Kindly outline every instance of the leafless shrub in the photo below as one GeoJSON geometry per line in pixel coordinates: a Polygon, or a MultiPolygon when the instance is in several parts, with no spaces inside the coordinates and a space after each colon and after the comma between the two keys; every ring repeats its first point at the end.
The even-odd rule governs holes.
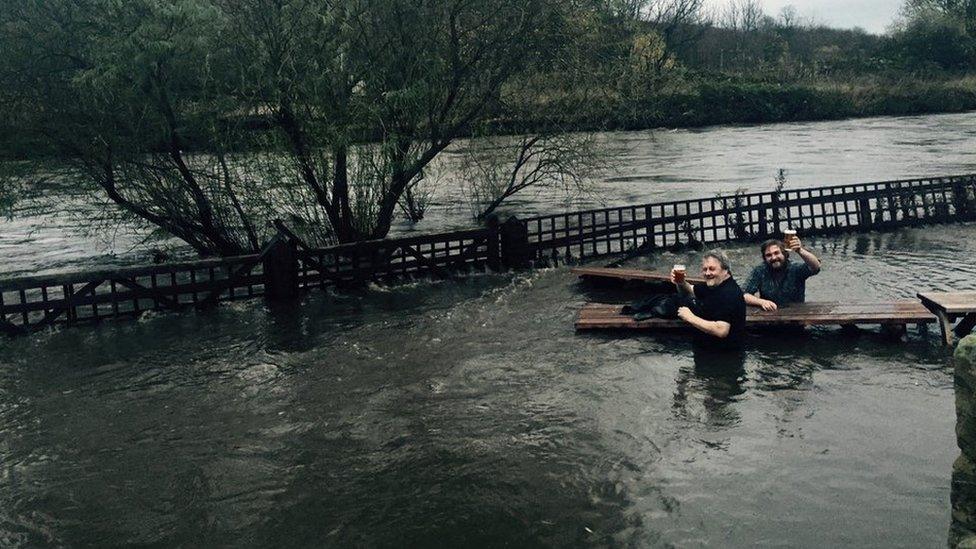
{"type": "Polygon", "coordinates": [[[609,168],[609,158],[595,134],[563,134],[489,137],[472,140],[464,151],[459,168],[460,177],[475,218],[481,220],[493,212],[508,198],[527,189],[560,189],[569,196],[577,196],[592,192],[591,177],[609,168]]]}

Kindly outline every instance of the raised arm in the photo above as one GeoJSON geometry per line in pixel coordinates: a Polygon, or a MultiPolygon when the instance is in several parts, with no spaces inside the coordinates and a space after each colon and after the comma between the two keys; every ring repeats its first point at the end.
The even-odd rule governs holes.
{"type": "Polygon", "coordinates": [[[795,238],[791,250],[799,255],[803,260],[810,270],[812,274],[817,274],[821,269],[821,262],[810,250],[803,248],[798,238],[795,238]]]}

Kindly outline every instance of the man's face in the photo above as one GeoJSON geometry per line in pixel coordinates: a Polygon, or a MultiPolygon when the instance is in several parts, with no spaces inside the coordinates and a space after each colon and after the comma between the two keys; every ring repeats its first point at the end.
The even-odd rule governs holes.
{"type": "Polygon", "coordinates": [[[763,255],[765,263],[772,269],[780,269],[784,267],[786,259],[781,248],[777,244],[768,246],[763,255]]]}
{"type": "Polygon", "coordinates": [[[723,269],[720,262],[714,258],[708,257],[702,260],[701,274],[707,286],[711,287],[719,285],[727,279],[729,275],[727,270],[723,269]]]}

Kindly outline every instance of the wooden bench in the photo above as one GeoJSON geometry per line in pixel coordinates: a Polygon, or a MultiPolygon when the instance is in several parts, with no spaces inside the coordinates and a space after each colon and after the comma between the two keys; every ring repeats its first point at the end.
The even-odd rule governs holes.
{"type": "MultiPolygon", "coordinates": [[[[812,302],[791,305],[774,311],[766,311],[753,307],[747,309],[746,324],[751,327],[766,326],[812,326],[816,325],[839,326],[863,324],[884,325],[926,324],[937,322],[936,316],[918,301],[893,301],[864,303],[812,302]]],[[[587,303],[580,311],[574,326],[578,331],[608,329],[646,330],[688,328],[687,324],[681,320],[653,319],[637,321],[630,315],[621,313],[623,305],[615,304],[587,303]]]]}
{"type": "Polygon", "coordinates": [[[976,323],[976,292],[919,292],[917,296],[923,305],[938,318],[943,340],[946,345],[952,345],[954,336],[963,337],[971,332],[976,323]],[[961,318],[960,321],[953,331],[952,322],[961,318]]]}
{"type": "MultiPolygon", "coordinates": [[[[621,281],[654,282],[670,282],[670,273],[659,273],[651,271],[635,269],[612,268],[598,267],[579,267],[570,269],[570,272],[576,274],[584,279],[616,280],[621,281]]],[[[687,281],[693,284],[704,281],[703,279],[691,277],[686,277],[687,281]]]]}

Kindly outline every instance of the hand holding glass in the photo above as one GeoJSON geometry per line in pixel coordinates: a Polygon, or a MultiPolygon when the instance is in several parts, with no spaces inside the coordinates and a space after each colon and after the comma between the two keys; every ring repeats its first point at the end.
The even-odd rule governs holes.
{"type": "Polygon", "coordinates": [[[673,279],[676,284],[680,284],[684,282],[685,278],[686,270],[685,265],[681,264],[674,264],[672,271],[672,275],[673,279]]]}
{"type": "Polygon", "coordinates": [[[784,237],[784,243],[787,249],[792,249],[798,242],[797,231],[793,229],[787,229],[783,231],[784,237]]]}

